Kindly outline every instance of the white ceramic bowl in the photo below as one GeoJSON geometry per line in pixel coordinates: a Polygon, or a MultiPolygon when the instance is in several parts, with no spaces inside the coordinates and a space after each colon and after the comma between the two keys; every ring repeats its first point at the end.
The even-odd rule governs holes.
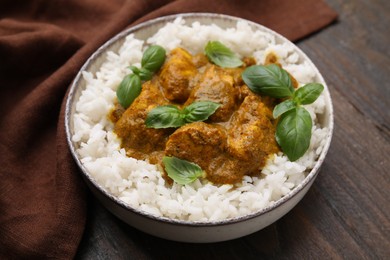
{"type": "MultiPolygon", "coordinates": [[[[331,140],[333,129],[333,109],[330,95],[325,82],[317,68],[313,65],[316,75],[316,82],[322,83],[325,88],[326,111],[320,123],[328,128],[329,132],[326,138],[326,143],[315,166],[303,181],[288,194],[277,201],[273,205],[251,214],[222,221],[200,222],[193,223],[188,221],[175,220],[163,217],[156,217],[127,205],[116,197],[110,194],[99,184],[93,179],[81,162],[79,156],[76,152],[77,146],[72,140],[74,132],[72,118],[75,112],[75,105],[81,94],[82,90],[86,88],[86,83],[82,76],[81,71],[96,72],[104,61],[106,51],[117,51],[123,43],[126,36],[133,33],[137,39],[147,39],[168,22],[173,21],[178,15],[163,17],[140,24],[122,32],[107,42],[89,58],[75,78],[72,85],[67,99],[65,123],[68,143],[73,157],[82,171],[82,175],[90,189],[106,208],[119,218],[130,225],[149,234],[168,239],[177,241],[202,243],[228,240],[244,236],[258,231],[276,221],[288,212],[301,200],[313,183],[319,171],[321,165],[327,153],[331,140]]],[[[185,18],[187,25],[197,21],[203,24],[215,24],[223,28],[234,27],[239,18],[218,14],[191,13],[179,15],[185,18]]],[[[286,38],[267,28],[258,24],[247,21],[255,30],[265,31],[275,36],[277,43],[289,42],[286,38]]],[[[309,59],[299,48],[295,46],[300,58],[312,63],[309,59]]]]}

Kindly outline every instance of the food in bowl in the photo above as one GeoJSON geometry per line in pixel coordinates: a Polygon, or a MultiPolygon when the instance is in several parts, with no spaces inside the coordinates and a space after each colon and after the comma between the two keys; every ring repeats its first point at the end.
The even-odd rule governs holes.
{"type": "MultiPolygon", "coordinates": [[[[123,105],[117,103],[115,109],[110,113],[110,117],[115,124],[114,131],[121,140],[121,147],[125,148],[127,156],[148,161],[153,164],[165,166],[165,169],[183,166],[181,172],[176,174],[173,168],[164,175],[164,166],[162,172],[167,182],[173,180],[182,184],[187,184],[187,180],[192,180],[194,175],[203,173],[205,178],[215,184],[233,184],[241,181],[244,175],[259,175],[261,169],[269,156],[279,151],[275,138],[275,125],[271,110],[276,100],[265,97],[261,97],[251,92],[242,80],[241,74],[248,65],[255,64],[255,60],[247,58],[233,68],[224,68],[211,63],[204,54],[193,55],[181,48],[175,48],[168,56],[160,71],[144,83],[139,94],[130,105],[122,99],[133,96],[128,94],[122,95],[121,88],[117,92],[123,105]],[[128,106],[126,111],[123,106],[128,106]]],[[[132,89],[132,84],[127,84],[127,75],[119,87],[132,89]]],[[[137,76],[137,68],[132,76],[137,76]]]]}
{"type": "MultiPolygon", "coordinates": [[[[184,19],[179,18],[160,29],[156,34],[144,41],[129,35],[117,53],[107,52],[107,59],[95,75],[86,71],[82,72],[87,85],[76,104],[76,111],[73,118],[74,132],[71,140],[78,145],[77,152],[83,165],[95,180],[110,193],[132,207],[152,215],[193,222],[205,222],[225,220],[253,213],[271,205],[287,194],[304,180],[306,175],[314,166],[325,145],[329,129],[320,125],[319,118],[325,111],[325,101],[322,93],[314,103],[304,106],[310,115],[312,126],[309,130],[310,138],[307,150],[302,157],[289,160],[288,156],[278,148],[274,134],[277,122],[271,112],[278,103],[271,99],[247,89],[252,83],[230,85],[223,83],[233,80],[239,81],[245,67],[250,68],[254,60],[258,64],[277,63],[295,79],[300,89],[303,85],[313,83],[316,73],[311,64],[300,58],[290,43],[277,44],[273,35],[266,32],[253,30],[246,21],[238,21],[235,27],[226,29],[213,25],[204,25],[195,22],[191,25],[186,25],[184,19]],[[202,88],[200,83],[205,74],[211,74],[210,78],[219,75],[215,82],[223,82],[222,88],[230,88],[239,93],[231,103],[234,108],[225,113],[217,110],[204,122],[195,122],[185,125],[178,129],[165,128],[158,131],[168,142],[163,142],[153,134],[149,135],[146,131],[158,129],[150,128],[133,128],[126,125],[123,115],[135,113],[132,106],[137,104],[146,105],[139,100],[144,97],[144,92],[157,87],[153,81],[170,82],[172,74],[164,75],[164,67],[151,80],[143,83],[141,92],[125,112],[114,105],[117,101],[116,91],[125,77],[135,71],[134,67],[142,69],[142,58],[144,51],[150,45],[162,46],[170,55],[164,66],[175,61],[175,53],[185,51],[190,57],[192,63],[199,62],[198,68],[194,63],[199,80],[197,85],[184,91],[175,92],[178,87],[156,91],[143,116],[129,120],[145,125],[147,113],[157,106],[171,104],[168,100],[183,109],[198,100],[204,101],[207,84],[202,88]],[[234,180],[223,178],[197,178],[190,183],[185,184],[169,181],[159,163],[165,155],[196,162],[211,176],[222,167],[211,168],[212,163],[204,163],[220,155],[229,144],[234,151],[234,144],[238,142],[237,151],[244,145],[238,145],[249,136],[238,130],[249,131],[254,127],[242,127],[251,122],[247,113],[253,106],[268,120],[266,130],[272,133],[266,135],[267,145],[274,144],[259,160],[256,153],[249,155],[262,162],[245,163],[240,168],[246,169],[245,174],[229,175],[234,176],[234,180]],[[214,41],[221,42],[245,61],[244,57],[250,57],[243,67],[231,70],[231,75],[200,55],[208,43],[214,41]],[[191,134],[207,142],[201,148],[209,148],[211,152],[189,152],[191,158],[184,155],[186,148],[194,144],[186,142],[191,134]],[[229,128],[229,123],[239,121],[237,125],[229,128]],[[158,146],[157,152],[149,146],[158,146]],[[214,120],[218,121],[210,124],[214,120]]],[[[238,161],[240,166],[245,159],[238,157],[249,152],[246,150],[233,160],[223,158],[224,162],[238,161]]],[[[255,138],[249,142],[248,149],[258,145],[255,138]]],[[[223,106],[222,101],[213,99],[213,102],[223,106]]],[[[210,92],[206,99],[210,102],[210,92]]]]}

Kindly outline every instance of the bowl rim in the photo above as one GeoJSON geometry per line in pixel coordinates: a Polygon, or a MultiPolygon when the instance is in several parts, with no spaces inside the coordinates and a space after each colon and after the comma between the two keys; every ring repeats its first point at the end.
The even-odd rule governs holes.
{"type": "Polygon", "coordinates": [[[78,72],[71,84],[69,91],[66,98],[65,119],[65,126],[67,142],[73,158],[81,170],[83,177],[87,179],[102,194],[121,207],[134,213],[155,221],[163,222],[175,225],[196,227],[219,226],[228,225],[256,218],[269,212],[280,206],[293,198],[311,182],[316,177],[329,149],[332,138],[334,125],[334,117],[332,99],[327,85],[318,69],[308,56],[297,46],[285,37],[274,31],[260,24],[241,18],[223,14],[198,12],[200,13],[182,13],[164,16],[146,21],[126,29],[109,39],[90,56],[78,72]],[[75,93],[80,86],[79,83],[82,77],[82,73],[93,63],[95,59],[114,43],[130,34],[146,27],[174,21],[177,17],[188,18],[200,18],[219,19],[233,21],[245,21],[253,28],[257,28],[269,33],[283,41],[292,44],[296,52],[308,62],[323,85],[328,96],[329,110],[329,121],[328,132],[326,136],[326,142],[319,157],[314,166],[301,183],[294,187],[289,193],[266,207],[246,215],[214,221],[193,221],[174,219],[163,216],[157,216],[133,207],[127,204],[114,195],[110,194],[107,190],[94,180],[82,163],[78,156],[75,146],[72,140],[70,125],[71,117],[71,109],[72,105],[75,100],[75,93]]]}

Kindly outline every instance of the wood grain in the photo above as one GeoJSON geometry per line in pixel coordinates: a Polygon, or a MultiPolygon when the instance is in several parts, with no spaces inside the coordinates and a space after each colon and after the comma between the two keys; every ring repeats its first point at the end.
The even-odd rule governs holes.
{"type": "Polygon", "coordinates": [[[340,14],[337,22],[318,33],[300,41],[297,45],[304,50],[317,66],[324,76],[330,88],[335,111],[335,132],[329,153],[314,185],[305,197],[291,212],[274,224],[254,234],[238,239],[226,242],[207,244],[195,244],[172,242],[147,235],[119,221],[91,197],[89,205],[88,224],[76,258],[81,259],[248,259],[271,258],[294,259],[390,259],[390,159],[390,105],[390,0],[327,0],[328,4],[340,14]]]}

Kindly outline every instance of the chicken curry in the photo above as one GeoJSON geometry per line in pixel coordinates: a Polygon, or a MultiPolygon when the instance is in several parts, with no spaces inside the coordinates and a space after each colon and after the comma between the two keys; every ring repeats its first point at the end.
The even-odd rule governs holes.
{"type": "MultiPolygon", "coordinates": [[[[271,155],[278,152],[279,148],[275,140],[275,133],[276,121],[271,114],[276,103],[275,99],[253,93],[244,83],[241,77],[242,70],[256,63],[253,58],[244,58],[242,67],[235,68],[222,68],[209,62],[206,56],[202,54],[193,55],[181,48],[176,48],[168,55],[164,64],[154,77],[143,84],[141,93],[126,110],[117,104],[114,110],[109,114],[109,118],[115,123],[114,131],[121,140],[121,144],[129,157],[148,161],[153,164],[161,165],[163,156],[172,156],[195,163],[205,171],[207,180],[217,184],[233,184],[241,181],[244,175],[258,175],[271,155]],[[162,129],[148,128],[145,123],[148,112],[157,106],[173,104],[179,107],[184,107],[196,101],[212,101],[220,104],[219,109],[205,121],[189,123],[179,128],[168,128],[162,129]]],[[[276,63],[277,58],[268,56],[266,62],[276,63]]]]}

